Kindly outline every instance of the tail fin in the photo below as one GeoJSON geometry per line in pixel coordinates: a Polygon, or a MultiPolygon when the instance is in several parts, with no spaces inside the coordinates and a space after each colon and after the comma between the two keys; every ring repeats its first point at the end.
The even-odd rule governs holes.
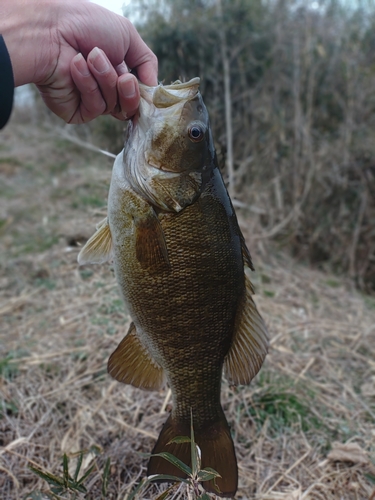
{"type": "MultiPolygon", "coordinates": [[[[221,477],[216,478],[216,484],[220,491],[219,493],[213,481],[207,481],[202,484],[206,491],[215,493],[216,495],[226,497],[232,497],[236,494],[238,479],[238,473],[234,445],[230,433],[229,427],[223,413],[221,419],[201,430],[194,430],[195,434],[195,440],[201,450],[201,468],[209,467],[217,471],[221,477]]],[[[191,447],[190,443],[172,443],[168,444],[174,437],[181,436],[190,436],[190,425],[186,424],[175,423],[170,415],[160,434],[152,453],[169,452],[186,464],[191,466],[191,447]]],[[[159,457],[151,457],[148,466],[148,475],[159,474],[173,475],[179,477],[186,478],[183,472],[163,458],[159,457]]]]}

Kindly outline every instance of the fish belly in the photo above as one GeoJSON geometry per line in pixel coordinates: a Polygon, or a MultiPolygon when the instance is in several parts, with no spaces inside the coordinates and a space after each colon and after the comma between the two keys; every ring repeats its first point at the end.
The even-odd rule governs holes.
{"type": "MultiPolygon", "coordinates": [[[[181,419],[189,419],[191,407],[197,424],[216,418],[220,411],[220,385],[223,362],[231,344],[237,308],[244,292],[244,276],[240,240],[227,208],[209,185],[196,202],[179,213],[160,213],[158,218],[164,235],[169,262],[169,266],[142,266],[136,257],[136,231],[123,231],[115,245],[115,270],[118,281],[141,341],[156,362],[164,369],[173,394],[173,414],[181,419]]],[[[122,214],[130,203],[125,198],[122,214]]],[[[127,224],[132,225],[131,219],[127,224]]]]}

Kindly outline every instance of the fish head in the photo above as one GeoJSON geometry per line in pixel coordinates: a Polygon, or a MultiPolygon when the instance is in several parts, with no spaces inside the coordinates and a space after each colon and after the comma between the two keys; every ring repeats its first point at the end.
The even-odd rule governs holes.
{"type": "Polygon", "coordinates": [[[199,78],[195,78],[185,83],[177,81],[170,85],[151,87],[140,84],[140,104],[138,112],[129,124],[123,157],[126,179],[134,190],[152,204],[163,210],[178,212],[195,201],[200,194],[214,164],[215,152],[209,122],[208,113],[199,90],[199,78]]]}
{"type": "Polygon", "coordinates": [[[145,131],[144,150],[144,158],[148,165],[163,171],[179,173],[204,170],[208,163],[212,160],[213,150],[209,124],[208,113],[199,90],[199,78],[195,78],[183,84],[179,81],[167,86],[147,87],[141,85],[141,100],[138,125],[145,131]]]}

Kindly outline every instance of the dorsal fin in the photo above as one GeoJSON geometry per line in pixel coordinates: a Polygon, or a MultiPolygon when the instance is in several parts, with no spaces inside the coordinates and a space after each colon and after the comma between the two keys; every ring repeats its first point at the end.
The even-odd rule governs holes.
{"type": "Polygon", "coordinates": [[[89,239],[81,250],[77,258],[79,265],[90,264],[100,264],[109,261],[113,258],[113,251],[112,238],[107,217],[96,226],[97,230],[91,238],[89,239]]]}
{"type": "Polygon", "coordinates": [[[244,265],[253,271],[254,271],[254,269],[250,253],[248,249],[246,244],[245,239],[241,231],[240,230],[240,235],[241,245],[242,255],[244,263],[244,265]]]}
{"type": "Polygon", "coordinates": [[[111,376],[120,382],[132,385],[139,388],[147,390],[160,390],[165,384],[166,379],[163,369],[153,359],[145,347],[141,344],[134,323],[131,323],[127,334],[110,357],[108,363],[108,371],[111,376]]]}
{"type": "Polygon", "coordinates": [[[268,351],[269,343],[269,338],[266,326],[256,307],[252,298],[253,288],[250,279],[245,275],[246,290],[245,297],[241,306],[238,317],[236,319],[236,325],[232,344],[224,363],[225,376],[232,385],[248,384],[258,372],[262,365],[268,351]]]}

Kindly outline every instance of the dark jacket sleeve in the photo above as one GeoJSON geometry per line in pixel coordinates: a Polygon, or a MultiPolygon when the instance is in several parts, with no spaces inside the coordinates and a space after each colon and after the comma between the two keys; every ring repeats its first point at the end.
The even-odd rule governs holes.
{"type": "Polygon", "coordinates": [[[12,67],[9,54],[3,38],[0,34],[0,130],[4,127],[9,119],[12,110],[14,90],[14,80],[12,67]]]}

